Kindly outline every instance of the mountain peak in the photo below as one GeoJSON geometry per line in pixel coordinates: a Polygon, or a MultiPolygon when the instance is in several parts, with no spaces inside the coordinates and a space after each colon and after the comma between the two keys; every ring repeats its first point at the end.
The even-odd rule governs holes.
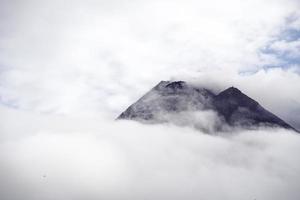
{"type": "Polygon", "coordinates": [[[235,111],[239,108],[241,107],[245,107],[250,110],[255,110],[259,104],[259,103],[249,97],[243,93],[238,89],[234,87],[231,87],[219,93],[216,97],[214,103],[217,109],[224,115],[226,119],[235,111]]]}
{"type": "Polygon", "coordinates": [[[228,96],[234,96],[232,95],[236,96],[237,95],[241,95],[242,93],[239,89],[232,86],[233,87],[230,87],[223,91],[219,93],[219,96],[225,95],[228,96]]]}
{"type": "Polygon", "coordinates": [[[140,99],[125,110],[117,119],[130,119],[150,123],[174,122],[178,124],[178,119],[184,119],[184,122],[179,122],[180,125],[185,124],[190,124],[190,121],[196,121],[200,118],[189,119],[189,113],[201,112],[209,110],[216,113],[220,121],[232,127],[237,127],[251,128],[261,126],[273,126],[295,130],[294,128],[272,113],[263,108],[259,103],[240,91],[238,88],[232,87],[228,88],[217,95],[205,88],[200,88],[182,81],[162,81],[140,99]],[[185,115],[178,118],[179,115],[185,115]],[[170,118],[165,116],[173,116],[170,118]]]}
{"type": "Polygon", "coordinates": [[[187,86],[186,82],[182,81],[176,81],[174,82],[168,83],[166,86],[166,88],[178,89],[182,89],[187,86]]]}

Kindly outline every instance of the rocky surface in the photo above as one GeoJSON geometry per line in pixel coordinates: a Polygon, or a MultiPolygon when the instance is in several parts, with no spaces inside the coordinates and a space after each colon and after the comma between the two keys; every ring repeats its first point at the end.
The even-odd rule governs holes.
{"type": "Polygon", "coordinates": [[[285,128],[295,130],[293,127],[275,115],[265,109],[257,102],[241,92],[238,88],[231,87],[217,94],[205,88],[200,88],[182,81],[177,81],[173,82],[167,81],[162,81],[137,101],[126,109],[117,119],[127,119],[140,121],[146,123],[161,123],[170,122],[180,125],[193,126],[208,132],[215,130],[223,130],[230,127],[236,127],[250,129],[256,128],[262,126],[285,128]]]}

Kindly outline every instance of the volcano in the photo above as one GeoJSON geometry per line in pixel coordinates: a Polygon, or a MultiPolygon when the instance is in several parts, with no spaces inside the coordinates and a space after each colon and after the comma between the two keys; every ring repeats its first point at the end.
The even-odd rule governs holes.
{"type": "Polygon", "coordinates": [[[173,123],[181,125],[191,125],[210,133],[211,129],[221,131],[227,128],[234,128],[255,129],[261,127],[275,127],[288,129],[296,131],[297,130],[274,114],[264,108],[256,101],[246,95],[237,88],[231,87],[217,94],[208,89],[196,86],[183,81],[176,81],[172,82],[168,81],[162,81],[144,95],[136,102],[127,108],[117,119],[135,120],[145,123],[173,123]],[[207,118],[211,117],[215,122],[217,118],[218,123],[209,123],[214,127],[208,128],[204,125],[203,118],[207,118]],[[213,113],[214,117],[210,115],[201,115],[201,113],[213,113]],[[200,113],[200,115],[195,115],[190,113],[200,113]]]}

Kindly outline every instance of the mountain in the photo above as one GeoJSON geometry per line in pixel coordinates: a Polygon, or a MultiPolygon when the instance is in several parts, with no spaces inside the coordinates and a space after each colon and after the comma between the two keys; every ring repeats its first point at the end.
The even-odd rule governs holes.
{"type": "Polygon", "coordinates": [[[256,101],[252,99],[243,93],[238,88],[231,87],[217,94],[205,88],[200,88],[182,81],[176,81],[172,82],[168,81],[162,81],[153,88],[136,102],[127,108],[117,119],[127,119],[139,121],[145,123],[164,123],[169,122],[185,126],[193,126],[204,131],[209,132],[216,130],[224,130],[235,127],[250,129],[256,128],[261,126],[278,127],[294,130],[297,131],[293,127],[272,113],[265,109],[256,101]]]}

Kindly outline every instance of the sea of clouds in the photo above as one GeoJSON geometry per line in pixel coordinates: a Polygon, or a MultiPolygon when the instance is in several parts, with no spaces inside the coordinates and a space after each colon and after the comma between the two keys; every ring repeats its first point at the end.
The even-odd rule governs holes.
{"type": "Polygon", "coordinates": [[[206,134],[192,128],[169,125],[148,125],[127,121],[109,121],[101,118],[69,117],[36,114],[1,107],[0,170],[0,189],[1,199],[8,200],[33,200],[47,199],[51,200],[84,199],[147,199],[151,200],[166,199],[233,199],[246,200],[250,199],[279,200],[283,199],[296,200],[300,198],[299,184],[300,176],[300,158],[297,154],[300,150],[300,135],[291,131],[278,129],[265,129],[249,131],[237,131],[230,133],[206,134]]]}
{"type": "MultiPolygon", "coordinates": [[[[71,200],[108,199],[142,200],[191,199],[282,200],[300,200],[299,186],[300,182],[300,135],[290,131],[279,129],[266,129],[207,134],[189,127],[178,127],[170,124],[148,125],[127,121],[113,121],[119,114],[161,80],[183,80],[212,89],[216,93],[231,86],[237,87],[243,92],[256,100],[263,106],[300,130],[300,82],[299,69],[300,5],[298,0],[229,0],[225,1],[211,0],[155,0],[151,1],[135,0],[130,1],[112,0],[53,0],[49,1],[31,0],[0,0],[0,200],[71,200]]],[[[213,114],[187,113],[200,120],[206,129],[210,129],[217,122],[213,114]]]]}

